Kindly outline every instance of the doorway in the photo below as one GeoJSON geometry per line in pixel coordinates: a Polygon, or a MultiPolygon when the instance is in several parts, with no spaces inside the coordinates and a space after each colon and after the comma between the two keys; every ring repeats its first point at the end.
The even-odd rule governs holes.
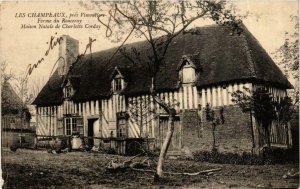
{"type": "Polygon", "coordinates": [[[88,145],[89,147],[93,147],[94,145],[94,123],[95,119],[88,119],[88,145]]]}
{"type": "MultiPolygon", "coordinates": [[[[181,125],[180,116],[176,116],[174,122],[174,130],[173,134],[169,148],[169,152],[178,152],[181,150],[182,142],[182,132],[181,125]]],[[[167,116],[159,116],[159,122],[157,135],[158,134],[157,138],[158,140],[158,147],[161,148],[167,133],[168,127],[168,121],[169,117],[167,116]]]]}

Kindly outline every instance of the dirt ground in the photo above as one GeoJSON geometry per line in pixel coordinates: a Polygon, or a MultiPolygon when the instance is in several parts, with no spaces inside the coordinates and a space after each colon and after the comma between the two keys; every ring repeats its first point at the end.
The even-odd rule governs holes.
{"type": "MultiPolygon", "coordinates": [[[[7,149],[2,149],[2,177],[4,180],[4,188],[255,188],[259,187],[272,188],[297,188],[299,185],[299,180],[290,178],[286,179],[282,176],[292,169],[298,170],[298,164],[258,165],[241,165],[215,164],[198,162],[183,160],[177,160],[171,159],[167,160],[164,170],[175,172],[197,172],[203,170],[215,168],[221,168],[221,171],[208,175],[186,176],[178,175],[172,176],[168,175],[162,180],[158,182],[154,182],[153,173],[128,170],[121,172],[110,173],[105,170],[105,166],[109,160],[113,159],[123,161],[129,159],[128,157],[96,153],[78,152],[73,152],[62,154],[50,154],[45,151],[39,151],[20,149],[13,153],[7,149]]],[[[150,169],[155,169],[154,164],[150,169]]],[[[146,157],[140,157],[141,160],[146,157]]]]}

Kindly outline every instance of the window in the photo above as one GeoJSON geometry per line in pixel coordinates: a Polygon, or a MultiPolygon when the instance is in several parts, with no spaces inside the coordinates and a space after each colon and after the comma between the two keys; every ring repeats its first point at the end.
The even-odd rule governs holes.
{"type": "Polygon", "coordinates": [[[122,88],[122,79],[120,78],[115,78],[114,81],[114,91],[120,91],[122,88]]]}
{"type": "Polygon", "coordinates": [[[67,135],[71,135],[71,119],[70,118],[66,118],[65,122],[66,120],[66,130],[65,134],[67,135]]]}
{"type": "Polygon", "coordinates": [[[72,88],[70,84],[69,86],[66,86],[65,89],[65,95],[64,93],[66,99],[67,98],[68,98],[72,96],[73,94],[72,88]]]}
{"type": "Polygon", "coordinates": [[[118,120],[117,131],[117,137],[127,137],[127,120],[123,118],[118,120]]]}
{"type": "Polygon", "coordinates": [[[125,112],[118,112],[117,115],[117,137],[127,137],[128,133],[127,135],[127,129],[128,125],[127,127],[128,114],[125,112]]]}
{"type": "Polygon", "coordinates": [[[75,132],[79,132],[79,134],[83,134],[83,119],[78,117],[67,117],[69,118],[65,118],[65,135],[71,135],[75,132]]]}

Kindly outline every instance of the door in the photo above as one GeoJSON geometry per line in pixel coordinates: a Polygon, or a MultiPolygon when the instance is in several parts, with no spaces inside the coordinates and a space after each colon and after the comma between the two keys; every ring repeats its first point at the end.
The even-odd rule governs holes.
{"type": "Polygon", "coordinates": [[[94,121],[96,120],[90,119],[88,121],[88,144],[90,147],[94,146],[94,138],[93,140],[94,134],[94,121]]]}
{"type": "MultiPolygon", "coordinates": [[[[169,148],[168,152],[177,152],[181,150],[181,126],[180,117],[178,116],[177,115],[174,121],[174,131],[171,142],[169,148]]],[[[167,133],[168,127],[168,116],[160,116],[159,119],[158,138],[159,142],[159,147],[160,149],[162,145],[167,133]]]]}

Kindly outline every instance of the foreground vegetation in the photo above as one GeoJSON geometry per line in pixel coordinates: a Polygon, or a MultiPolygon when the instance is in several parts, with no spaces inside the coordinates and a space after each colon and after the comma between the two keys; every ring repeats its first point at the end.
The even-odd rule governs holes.
{"type": "MultiPolygon", "coordinates": [[[[203,187],[226,188],[232,187],[235,188],[240,187],[244,188],[265,187],[274,187],[278,188],[287,187],[298,187],[298,178],[284,178],[282,177],[293,169],[298,171],[298,163],[293,163],[270,165],[246,165],[216,164],[183,160],[167,159],[165,166],[165,170],[175,172],[196,172],[209,169],[221,168],[221,171],[209,174],[192,176],[182,175],[169,175],[164,179],[154,183],[153,173],[149,172],[134,171],[129,169],[121,172],[109,172],[104,168],[111,159],[122,161],[129,159],[129,157],[96,153],[78,152],[73,152],[61,154],[52,154],[45,151],[39,151],[20,149],[13,153],[7,149],[2,149],[2,177],[5,181],[4,188],[101,188],[162,188],[172,188],[176,187],[181,188],[199,188],[203,187]]],[[[155,170],[155,165],[151,165],[150,169],[155,170]]],[[[137,159],[144,159],[144,156],[137,159]]]]}

